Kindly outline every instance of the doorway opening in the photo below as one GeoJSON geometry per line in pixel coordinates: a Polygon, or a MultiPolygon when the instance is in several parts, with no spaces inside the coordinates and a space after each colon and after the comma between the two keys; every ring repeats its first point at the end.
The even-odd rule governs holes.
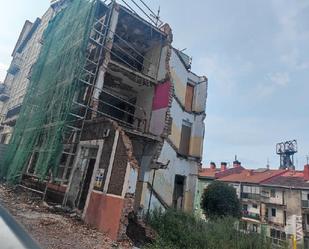
{"type": "Polygon", "coordinates": [[[77,205],[76,205],[79,210],[83,210],[85,206],[90,186],[96,162],[97,155],[98,151],[98,147],[93,147],[83,146],[81,149],[81,158],[79,162],[81,171],[82,179],[80,186],[77,205]]]}
{"type": "Polygon", "coordinates": [[[178,210],[182,210],[184,206],[184,200],[185,180],[185,176],[177,175],[175,175],[174,189],[173,198],[173,208],[177,209],[178,210]]]}

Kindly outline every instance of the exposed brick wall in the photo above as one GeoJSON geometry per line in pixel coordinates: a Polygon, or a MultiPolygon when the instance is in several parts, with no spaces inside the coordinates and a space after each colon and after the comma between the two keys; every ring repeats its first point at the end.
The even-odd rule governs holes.
{"type": "Polygon", "coordinates": [[[81,139],[81,141],[96,140],[102,139],[105,138],[105,133],[107,129],[114,130],[114,126],[112,122],[109,120],[105,118],[100,118],[89,121],[86,121],[85,124],[82,134],[81,139]]]}
{"type": "MultiPolygon", "coordinates": [[[[104,118],[98,118],[93,120],[86,123],[83,131],[81,140],[83,141],[94,140],[103,139],[104,137],[104,143],[102,151],[101,158],[99,166],[100,169],[104,169],[104,181],[106,178],[107,172],[111,155],[115,134],[115,128],[112,121],[109,120],[104,118]],[[106,138],[106,130],[109,129],[110,131],[108,136],[106,138]]],[[[104,186],[103,184],[99,190],[101,190],[102,191],[104,186]]]]}
{"type": "MultiPolygon", "coordinates": [[[[165,125],[164,130],[162,136],[162,138],[167,139],[170,134],[171,134],[172,120],[170,109],[171,109],[173,100],[174,92],[174,85],[172,81],[170,80],[172,79],[170,69],[170,61],[172,53],[172,45],[171,45],[173,38],[172,31],[169,25],[167,24],[162,28],[164,31],[168,36],[168,49],[167,53],[165,66],[166,68],[166,75],[164,80],[162,81],[163,83],[169,81],[171,82],[169,95],[169,99],[168,108],[166,112],[165,121],[165,125]]],[[[161,153],[163,147],[164,141],[163,141],[158,145],[158,149],[157,152],[154,156],[153,161],[156,161],[159,157],[161,153]]]]}
{"type": "Polygon", "coordinates": [[[126,239],[127,237],[126,233],[128,224],[129,224],[129,215],[134,213],[134,203],[135,199],[134,195],[127,194],[125,197],[124,202],[123,209],[121,215],[119,227],[118,239],[121,240],[126,239]]]}

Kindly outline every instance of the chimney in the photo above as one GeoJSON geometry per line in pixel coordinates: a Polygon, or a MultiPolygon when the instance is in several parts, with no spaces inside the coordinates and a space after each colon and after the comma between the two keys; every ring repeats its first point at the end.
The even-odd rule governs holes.
{"type": "Polygon", "coordinates": [[[221,171],[223,171],[227,170],[227,163],[225,162],[221,162],[221,171]]]}
{"type": "Polygon", "coordinates": [[[214,169],[212,170],[216,169],[216,164],[213,162],[211,162],[210,165],[210,169],[214,169]]]}
{"type": "Polygon", "coordinates": [[[303,172],[304,176],[304,180],[309,181],[309,164],[306,164],[304,167],[304,171],[303,172]]]}
{"type": "Polygon", "coordinates": [[[236,168],[241,166],[241,162],[237,160],[236,159],[233,163],[233,167],[236,168]]]}

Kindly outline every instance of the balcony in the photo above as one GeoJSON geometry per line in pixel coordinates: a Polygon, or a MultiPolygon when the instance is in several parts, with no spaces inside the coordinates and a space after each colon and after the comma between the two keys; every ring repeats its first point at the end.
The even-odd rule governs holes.
{"type": "Polygon", "coordinates": [[[242,192],[241,194],[241,198],[244,199],[256,200],[260,200],[260,196],[259,194],[247,193],[242,192]]]}
{"type": "Polygon", "coordinates": [[[5,117],[5,121],[2,123],[6,124],[10,124],[10,122],[15,121],[15,120],[18,115],[20,111],[22,106],[21,105],[17,105],[17,106],[12,107],[14,108],[9,109],[5,117]]]}
{"type": "Polygon", "coordinates": [[[260,219],[260,215],[256,213],[248,212],[250,211],[243,210],[242,213],[243,218],[248,218],[252,219],[257,220],[259,221],[260,219]]]}
{"type": "Polygon", "coordinates": [[[302,208],[309,208],[309,200],[302,200],[302,208]]]}
{"type": "Polygon", "coordinates": [[[63,0],[50,0],[50,6],[53,8],[57,7],[63,3],[65,1],[63,0]]]}
{"type": "Polygon", "coordinates": [[[13,75],[16,75],[20,70],[22,66],[23,62],[23,61],[20,55],[16,55],[13,59],[10,66],[8,70],[8,74],[9,73],[13,75]]]}
{"type": "Polygon", "coordinates": [[[7,86],[4,84],[0,84],[0,101],[2,101],[3,102],[8,100],[9,98],[9,92],[7,86]]]}

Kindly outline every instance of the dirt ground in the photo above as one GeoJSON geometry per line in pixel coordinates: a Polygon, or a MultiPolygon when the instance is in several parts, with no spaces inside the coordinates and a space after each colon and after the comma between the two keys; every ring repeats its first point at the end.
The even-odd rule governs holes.
{"type": "Polygon", "coordinates": [[[45,203],[42,202],[40,197],[36,196],[28,191],[26,192],[20,188],[13,189],[6,186],[7,185],[0,184],[0,202],[15,218],[19,222],[24,226],[29,233],[38,243],[43,249],[103,249],[112,248],[127,249],[132,248],[131,243],[128,241],[117,243],[112,241],[103,234],[85,225],[73,214],[69,215],[52,208],[45,203]]]}

